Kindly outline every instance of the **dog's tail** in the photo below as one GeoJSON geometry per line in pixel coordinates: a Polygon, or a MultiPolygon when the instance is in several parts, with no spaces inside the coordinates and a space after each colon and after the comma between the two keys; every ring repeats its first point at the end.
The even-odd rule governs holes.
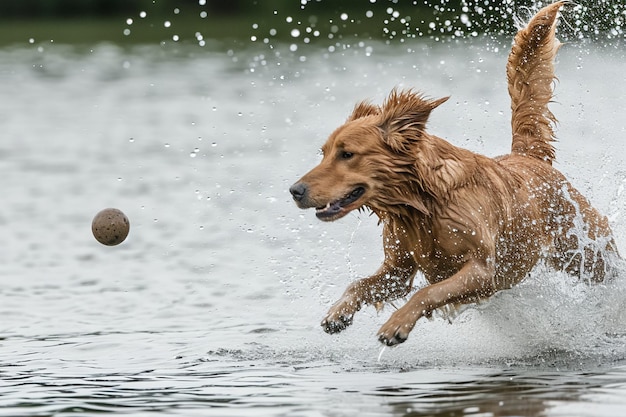
{"type": "Polygon", "coordinates": [[[554,59],[560,44],[555,35],[558,11],[565,1],[558,1],[541,9],[524,28],[520,29],[515,37],[513,46],[508,58],[507,67],[508,90],[511,98],[512,118],[512,153],[519,154],[543,160],[551,164],[555,157],[555,150],[552,144],[555,140],[553,126],[556,122],[556,118],[549,109],[548,105],[552,98],[552,89],[554,78],[554,59]]]}

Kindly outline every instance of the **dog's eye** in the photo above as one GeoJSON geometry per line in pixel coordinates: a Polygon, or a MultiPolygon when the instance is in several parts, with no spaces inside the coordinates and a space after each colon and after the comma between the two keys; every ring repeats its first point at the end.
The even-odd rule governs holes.
{"type": "Polygon", "coordinates": [[[341,154],[341,158],[344,159],[350,159],[355,155],[352,152],[344,151],[341,154]]]}

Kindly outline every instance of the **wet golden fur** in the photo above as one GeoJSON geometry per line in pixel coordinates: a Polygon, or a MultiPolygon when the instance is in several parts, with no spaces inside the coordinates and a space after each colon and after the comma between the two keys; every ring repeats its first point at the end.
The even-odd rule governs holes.
{"type": "Polygon", "coordinates": [[[507,63],[507,74],[512,111],[512,149],[509,155],[492,159],[458,147],[424,130],[430,112],[448,99],[431,100],[412,91],[393,91],[381,107],[365,102],[357,105],[346,123],[332,133],[322,149],[322,162],[290,188],[300,208],[316,208],[319,219],[330,221],[338,219],[354,209],[369,208],[383,223],[384,262],[376,273],[351,284],[340,299],[331,308],[321,325],[330,333],[340,332],[351,323],[354,315],[364,304],[377,305],[409,295],[416,272],[422,272],[430,284],[412,295],[406,304],[394,312],[378,333],[379,340],[390,346],[407,339],[417,320],[444,306],[471,303],[514,285],[524,278],[541,259],[553,267],[595,281],[603,280],[608,266],[606,252],[617,252],[608,223],[552,164],[555,154],[553,125],[556,119],[547,107],[552,97],[553,61],[559,45],[554,34],[561,1],[540,10],[527,26],[518,32],[507,63]]]}

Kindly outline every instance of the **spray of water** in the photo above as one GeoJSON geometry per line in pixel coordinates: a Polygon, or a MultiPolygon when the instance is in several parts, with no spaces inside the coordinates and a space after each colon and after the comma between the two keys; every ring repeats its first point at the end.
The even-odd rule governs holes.
{"type": "MultiPolygon", "coordinates": [[[[394,1],[373,0],[361,10],[355,11],[336,6],[335,13],[327,22],[318,18],[321,0],[302,0],[300,13],[291,12],[288,16],[281,16],[281,10],[274,11],[274,19],[282,18],[292,27],[288,30],[293,42],[292,51],[298,50],[298,44],[326,40],[330,42],[329,51],[334,52],[354,43],[353,38],[383,37],[389,41],[404,42],[411,39],[427,39],[445,42],[476,37],[483,34],[492,39],[498,39],[512,34],[536,12],[551,1],[533,2],[509,0],[475,0],[424,2],[415,1],[402,5],[394,1]]],[[[569,4],[563,18],[566,24],[560,29],[560,36],[566,41],[579,39],[596,40],[609,43],[623,38],[626,19],[626,4],[612,0],[585,0],[569,4]]],[[[252,40],[272,45],[279,35],[278,24],[267,28],[254,23],[252,40]]]]}

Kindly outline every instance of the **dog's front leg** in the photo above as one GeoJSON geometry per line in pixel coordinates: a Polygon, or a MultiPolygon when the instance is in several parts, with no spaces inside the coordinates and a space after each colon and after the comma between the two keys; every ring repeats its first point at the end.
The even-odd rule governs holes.
{"type": "Polygon", "coordinates": [[[378,333],[379,341],[389,346],[395,345],[405,341],[418,320],[424,316],[430,316],[433,310],[451,303],[469,303],[492,295],[496,290],[494,280],[495,268],[487,262],[479,260],[470,260],[455,274],[444,280],[421,289],[402,307],[393,313],[389,319],[381,328],[378,333]]]}
{"type": "Polygon", "coordinates": [[[337,333],[343,330],[352,323],[354,314],[365,304],[374,304],[380,302],[388,301],[399,298],[406,295],[410,291],[414,275],[414,268],[403,269],[397,268],[389,268],[384,265],[377,273],[367,278],[361,279],[352,283],[345,291],[341,298],[331,307],[327,315],[321,324],[324,330],[329,334],[337,333]]]}

